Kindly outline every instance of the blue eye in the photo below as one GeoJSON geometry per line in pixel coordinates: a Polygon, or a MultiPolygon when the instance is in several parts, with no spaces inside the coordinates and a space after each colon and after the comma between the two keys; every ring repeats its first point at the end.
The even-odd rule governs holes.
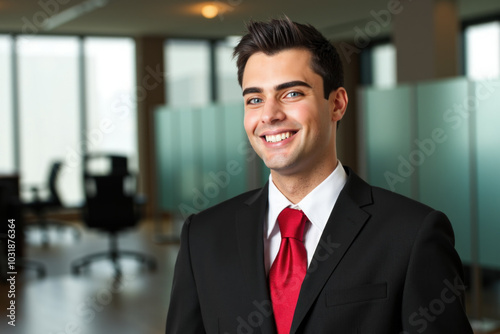
{"type": "Polygon", "coordinates": [[[262,99],[258,98],[252,98],[248,100],[247,103],[248,104],[256,104],[262,102],[262,99]]]}
{"type": "Polygon", "coordinates": [[[287,94],[286,97],[297,97],[303,95],[302,93],[296,92],[291,92],[287,94]]]}

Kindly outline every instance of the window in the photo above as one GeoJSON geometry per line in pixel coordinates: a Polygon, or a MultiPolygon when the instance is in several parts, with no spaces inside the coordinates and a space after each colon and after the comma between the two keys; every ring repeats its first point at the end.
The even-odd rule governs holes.
{"type": "Polygon", "coordinates": [[[239,35],[234,37],[230,37],[223,41],[219,41],[216,45],[216,57],[217,79],[217,89],[219,102],[224,103],[233,103],[237,102],[242,103],[243,101],[241,88],[238,83],[236,61],[232,58],[233,49],[240,39],[239,35]]]}
{"type": "Polygon", "coordinates": [[[486,23],[473,25],[468,26],[465,30],[465,44],[466,48],[465,52],[466,62],[465,66],[466,70],[466,74],[469,78],[477,80],[489,78],[498,78],[500,73],[500,22],[495,21],[486,23]]]}
{"type": "Polygon", "coordinates": [[[84,138],[88,153],[111,153],[125,155],[129,158],[129,168],[138,169],[137,143],[137,121],[136,116],[137,112],[135,94],[136,81],[135,76],[135,42],[130,38],[99,38],[86,38],[84,42],[86,87],[87,130],[84,138]]]}
{"type": "Polygon", "coordinates": [[[380,87],[388,87],[395,86],[397,82],[396,54],[396,50],[393,44],[381,44],[373,47],[372,52],[372,63],[371,65],[372,69],[372,73],[373,85],[380,87]]]}
{"type": "Polygon", "coordinates": [[[373,86],[379,88],[385,88],[397,85],[397,69],[396,48],[390,41],[379,41],[363,49],[360,56],[361,64],[361,84],[367,86],[373,86]]]}
{"type": "MultiPolygon", "coordinates": [[[[51,165],[56,160],[63,162],[63,166],[58,186],[62,201],[69,206],[81,204],[83,200],[82,183],[83,154],[95,152],[125,155],[129,158],[129,167],[138,170],[135,65],[135,42],[130,38],[112,38],[64,36],[42,36],[20,35],[15,38],[0,34],[0,171],[10,173],[19,168],[22,186],[45,185],[51,165]],[[19,141],[13,140],[18,133],[19,141]]],[[[23,192],[23,199],[30,200],[31,193],[23,192]]]]}
{"type": "Polygon", "coordinates": [[[207,41],[182,40],[172,39],[167,41],[165,45],[166,83],[166,92],[167,104],[170,106],[204,106],[210,102],[210,43],[207,41]]]}
{"type": "Polygon", "coordinates": [[[62,198],[66,204],[75,204],[81,201],[81,166],[77,157],[70,157],[80,146],[80,109],[78,60],[79,56],[79,46],[77,37],[49,37],[31,36],[18,39],[19,93],[20,139],[20,169],[23,184],[45,185],[47,181],[47,176],[51,163],[55,160],[64,160],[64,165],[59,184],[59,189],[62,198]]]}
{"type": "Polygon", "coordinates": [[[16,168],[14,160],[14,122],[13,118],[12,89],[12,44],[12,37],[5,35],[0,35],[0,173],[14,173],[16,168]]]}

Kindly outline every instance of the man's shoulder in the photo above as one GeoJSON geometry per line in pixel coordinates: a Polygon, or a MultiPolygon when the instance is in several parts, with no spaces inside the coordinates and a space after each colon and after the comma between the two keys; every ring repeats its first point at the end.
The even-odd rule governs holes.
{"type": "Polygon", "coordinates": [[[375,221],[377,221],[380,227],[385,226],[391,228],[396,228],[401,231],[400,227],[404,227],[405,233],[418,233],[421,229],[430,228],[435,231],[431,226],[438,224],[441,230],[444,228],[453,234],[451,225],[446,214],[421,202],[397,193],[381,188],[372,186],[373,201],[373,205],[364,209],[370,213],[375,221]]]}
{"type": "Polygon", "coordinates": [[[394,204],[402,205],[406,207],[411,207],[416,210],[429,211],[434,210],[429,206],[423,203],[409,197],[405,195],[401,194],[379,187],[375,186],[371,186],[374,198],[375,199],[388,201],[394,204]]]}
{"type": "Polygon", "coordinates": [[[390,214],[399,213],[402,215],[413,215],[424,216],[435,210],[428,205],[406,196],[380,187],[369,184],[357,175],[353,173],[351,176],[351,180],[354,184],[351,188],[350,192],[360,191],[365,193],[365,198],[365,202],[369,202],[369,205],[365,206],[366,210],[370,207],[379,212],[392,213],[390,214]],[[366,197],[371,197],[368,201],[366,197]]]}
{"type": "MultiPolygon", "coordinates": [[[[402,240],[406,242],[409,240],[416,240],[417,235],[426,236],[432,235],[434,239],[438,235],[445,236],[449,240],[453,240],[453,231],[452,226],[446,214],[414,199],[408,197],[377,186],[372,186],[353,173],[351,173],[344,194],[352,199],[369,216],[369,220],[365,228],[371,236],[380,235],[384,238],[391,234],[397,236],[391,240],[402,240]]],[[[344,198],[343,203],[347,203],[344,198]]]]}
{"type": "Polygon", "coordinates": [[[208,220],[212,221],[215,219],[221,219],[225,217],[233,217],[235,213],[251,203],[265,191],[265,187],[251,190],[233,197],[215,205],[200,212],[194,215],[193,218],[197,220],[208,220]]]}

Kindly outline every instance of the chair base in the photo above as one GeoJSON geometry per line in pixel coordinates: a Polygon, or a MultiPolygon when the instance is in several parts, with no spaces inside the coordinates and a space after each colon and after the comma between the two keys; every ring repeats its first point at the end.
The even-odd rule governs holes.
{"type": "Polygon", "coordinates": [[[25,269],[35,270],[39,278],[43,278],[46,274],[46,270],[44,264],[38,261],[23,258],[19,260],[18,261],[17,267],[18,266],[25,269]]]}
{"type": "MultiPolygon", "coordinates": [[[[29,259],[23,258],[16,258],[15,273],[19,272],[23,272],[29,270],[35,271],[38,278],[42,278],[46,276],[46,270],[45,265],[41,262],[29,259]]],[[[4,280],[9,277],[8,271],[6,265],[5,268],[0,269],[0,279],[4,280]]]]}
{"type": "Polygon", "coordinates": [[[75,239],[80,239],[81,235],[80,228],[73,224],[67,222],[54,220],[48,220],[40,220],[26,224],[25,227],[29,229],[37,227],[39,228],[42,236],[42,245],[46,247],[50,244],[49,231],[49,227],[55,227],[59,232],[63,229],[70,229],[73,234],[75,239]]]}
{"type": "Polygon", "coordinates": [[[80,274],[81,270],[86,267],[90,265],[92,262],[104,259],[108,259],[111,260],[114,266],[116,273],[120,273],[121,271],[119,264],[119,259],[128,257],[129,258],[133,258],[146,265],[149,270],[156,270],[156,260],[152,257],[142,253],[133,251],[123,250],[119,251],[113,251],[101,252],[88,255],[74,261],[71,265],[71,269],[72,273],[76,275],[80,274]]]}
{"type": "Polygon", "coordinates": [[[0,232],[0,246],[3,250],[0,249],[0,266],[1,264],[0,273],[0,279],[5,280],[8,276],[7,272],[12,271],[17,272],[17,268],[24,270],[24,269],[35,270],[39,278],[43,278],[46,274],[45,265],[41,262],[21,257],[16,257],[15,262],[15,270],[9,270],[7,264],[7,252],[3,252],[7,249],[6,244],[4,240],[8,240],[8,235],[0,232]]]}

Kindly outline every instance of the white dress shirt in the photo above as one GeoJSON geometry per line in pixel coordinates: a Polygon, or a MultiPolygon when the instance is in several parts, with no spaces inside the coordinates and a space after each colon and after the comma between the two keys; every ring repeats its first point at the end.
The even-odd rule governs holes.
{"type": "Polygon", "coordinates": [[[339,160],[336,169],[320,184],[302,199],[299,203],[295,204],[291,203],[278,189],[273,183],[271,175],[269,177],[269,194],[268,198],[269,204],[267,218],[264,227],[264,247],[265,265],[266,273],[269,273],[271,265],[276,257],[280,247],[281,241],[281,236],[277,219],[282,210],[287,207],[302,210],[308,218],[305,228],[304,235],[304,242],[307,254],[308,264],[310,264],[318,243],[338,197],[347,180],[347,175],[342,165],[339,160]]]}

